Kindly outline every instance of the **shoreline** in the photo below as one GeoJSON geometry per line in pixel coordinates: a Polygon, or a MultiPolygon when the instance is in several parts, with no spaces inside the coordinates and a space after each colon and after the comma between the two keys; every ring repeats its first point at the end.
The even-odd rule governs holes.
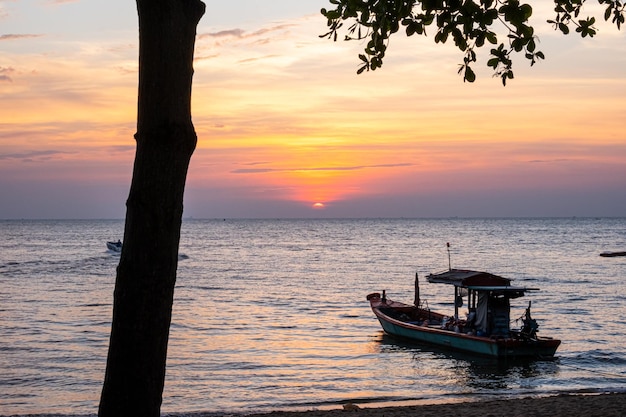
{"type": "MultiPolygon", "coordinates": [[[[245,414],[246,417],[337,417],[341,416],[372,417],[496,417],[504,416],[511,417],[545,416],[562,417],[582,416],[589,417],[626,417],[626,391],[616,393],[572,394],[561,394],[553,396],[537,397],[530,396],[512,399],[493,399],[468,402],[453,402],[432,404],[392,406],[360,405],[348,403],[336,409],[299,411],[276,411],[265,413],[257,413],[245,414]]],[[[215,414],[194,413],[186,415],[171,415],[171,417],[214,417],[215,414]]]]}
{"type": "MultiPolygon", "coordinates": [[[[414,405],[402,405],[382,406],[374,403],[361,405],[349,403],[337,406],[331,409],[313,409],[298,411],[276,411],[241,413],[213,412],[180,412],[161,414],[162,417],[351,417],[469,417],[571,417],[575,416],[596,417],[626,417],[626,392],[621,392],[559,394],[552,396],[530,396],[502,399],[487,399],[483,400],[414,405]]],[[[95,414],[84,415],[49,413],[51,414],[2,414],[0,417],[96,417],[95,414]]]]}

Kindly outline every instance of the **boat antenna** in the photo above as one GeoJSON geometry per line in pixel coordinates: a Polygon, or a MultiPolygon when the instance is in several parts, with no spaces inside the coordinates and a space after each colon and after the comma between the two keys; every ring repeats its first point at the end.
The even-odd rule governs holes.
{"type": "Polygon", "coordinates": [[[450,243],[448,242],[447,244],[446,242],[448,255],[449,265],[449,270],[451,271],[452,268],[451,267],[450,249],[450,243]]]}
{"type": "Polygon", "coordinates": [[[419,309],[421,302],[420,297],[419,282],[418,278],[418,274],[416,271],[415,278],[415,288],[414,303],[415,307],[418,307],[419,309]]]}

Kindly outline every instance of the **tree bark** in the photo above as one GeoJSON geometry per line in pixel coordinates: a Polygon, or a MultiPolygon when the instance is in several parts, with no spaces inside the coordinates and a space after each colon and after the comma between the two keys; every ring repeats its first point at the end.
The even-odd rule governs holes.
{"type": "Polygon", "coordinates": [[[128,200],[123,245],[115,283],[112,325],[105,377],[99,408],[99,417],[159,416],[164,385],[167,349],[172,310],[183,209],[183,196],[189,162],[198,140],[191,119],[191,90],[193,71],[193,57],[197,24],[204,13],[205,5],[199,0],[137,0],[139,23],[139,81],[136,143],[137,147],[132,180],[128,200]]]}

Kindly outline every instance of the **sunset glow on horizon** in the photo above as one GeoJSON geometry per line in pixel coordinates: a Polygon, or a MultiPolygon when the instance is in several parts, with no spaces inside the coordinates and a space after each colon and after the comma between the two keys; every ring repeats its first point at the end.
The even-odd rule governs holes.
{"type": "MultiPolygon", "coordinates": [[[[356,76],[363,42],[332,42],[318,37],[327,27],[318,9],[329,6],[328,0],[273,0],[272,7],[261,7],[261,3],[240,0],[227,3],[207,2],[207,13],[198,26],[192,105],[193,120],[199,140],[188,174],[185,215],[198,218],[271,217],[626,216],[626,120],[623,116],[626,91],[626,33],[601,23],[598,35],[592,39],[559,35],[545,22],[544,9],[535,9],[535,25],[546,60],[530,68],[522,56],[514,57],[515,78],[503,87],[484,64],[489,51],[479,51],[478,81],[468,85],[455,73],[463,56],[451,45],[435,45],[432,36],[423,39],[405,38],[403,33],[392,39],[382,69],[356,76]]],[[[123,218],[133,164],[137,85],[137,20],[134,2],[117,0],[104,4],[78,0],[66,2],[0,2],[0,89],[2,96],[0,103],[0,218],[123,218]]]]}

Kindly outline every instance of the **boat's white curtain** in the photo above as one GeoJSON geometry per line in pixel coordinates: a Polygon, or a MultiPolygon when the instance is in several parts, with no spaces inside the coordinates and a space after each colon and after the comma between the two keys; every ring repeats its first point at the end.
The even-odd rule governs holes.
{"type": "Polygon", "coordinates": [[[488,298],[489,300],[488,292],[482,291],[478,291],[478,301],[476,311],[476,317],[475,326],[478,331],[487,332],[488,328],[488,298]]]}

